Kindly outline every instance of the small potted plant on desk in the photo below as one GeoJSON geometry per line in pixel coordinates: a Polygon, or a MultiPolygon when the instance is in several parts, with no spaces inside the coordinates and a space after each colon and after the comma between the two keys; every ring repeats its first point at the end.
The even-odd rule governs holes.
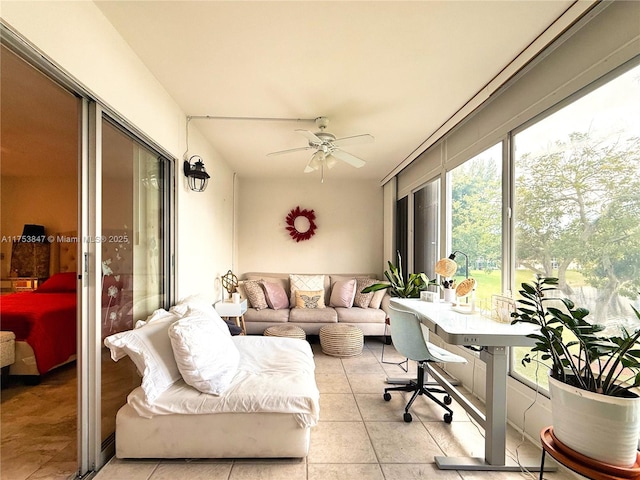
{"type": "MultiPolygon", "coordinates": [[[[560,442],[575,451],[598,461],[622,467],[632,467],[637,461],[637,448],[640,429],[640,398],[636,390],[640,383],[640,328],[631,333],[622,327],[619,336],[601,336],[604,326],[590,323],[585,319],[590,312],[584,308],[576,308],[572,300],[551,297],[551,292],[557,288],[558,279],[537,276],[532,284],[523,283],[517,310],[512,315],[512,323],[523,322],[530,323],[540,326],[540,332],[528,336],[536,340],[531,352],[522,359],[523,365],[533,361],[550,362],[549,379],[553,433],[560,442]],[[532,357],[540,354],[540,360],[532,357]]],[[[640,313],[632,307],[639,320],[640,313]]]]}

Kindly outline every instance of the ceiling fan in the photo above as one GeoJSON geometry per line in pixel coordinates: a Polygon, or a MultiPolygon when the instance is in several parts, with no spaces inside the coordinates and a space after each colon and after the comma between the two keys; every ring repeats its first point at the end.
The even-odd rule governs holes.
{"type": "Polygon", "coordinates": [[[374,137],[369,134],[358,135],[340,138],[336,138],[335,135],[325,131],[329,121],[327,117],[319,117],[314,120],[320,131],[314,133],[307,130],[300,129],[294,130],[304,136],[308,141],[308,146],[274,152],[267,154],[270,156],[291,153],[299,151],[314,149],[316,150],[309,161],[304,170],[304,173],[309,173],[320,169],[322,172],[322,182],[324,179],[324,170],[325,166],[330,169],[340,160],[354,167],[359,168],[365,165],[365,161],[345,151],[340,148],[346,145],[353,145],[357,144],[370,143],[374,141],[374,137]]]}

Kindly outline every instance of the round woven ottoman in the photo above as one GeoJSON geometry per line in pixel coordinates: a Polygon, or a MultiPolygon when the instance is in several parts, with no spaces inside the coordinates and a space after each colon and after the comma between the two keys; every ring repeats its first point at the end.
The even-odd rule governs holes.
{"type": "Polygon", "coordinates": [[[277,325],[266,328],[263,335],[266,336],[284,337],[293,338],[304,340],[307,338],[305,332],[302,328],[292,325],[277,325]]]}
{"type": "Polygon", "coordinates": [[[363,331],[353,325],[339,324],[321,326],[319,334],[322,351],[328,355],[340,357],[347,357],[359,355],[362,353],[364,341],[363,331]]]}

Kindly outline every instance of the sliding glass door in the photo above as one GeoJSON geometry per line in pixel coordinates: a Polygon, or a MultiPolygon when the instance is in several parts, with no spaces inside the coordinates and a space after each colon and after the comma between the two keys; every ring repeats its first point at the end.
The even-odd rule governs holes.
{"type": "Polygon", "coordinates": [[[165,207],[170,190],[168,181],[169,161],[104,116],[101,122],[101,230],[99,239],[100,251],[100,302],[96,321],[99,325],[101,358],[101,443],[103,447],[109,444],[115,431],[115,418],[117,411],[126,401],[127,394],[140,383],[140,377],[128,357],[114,363],[103,341],[106,336],[134,328],[136,320],[143,320],[156,309],[168,306],[169,299],[168,264],[168,232],[165,207]]]}

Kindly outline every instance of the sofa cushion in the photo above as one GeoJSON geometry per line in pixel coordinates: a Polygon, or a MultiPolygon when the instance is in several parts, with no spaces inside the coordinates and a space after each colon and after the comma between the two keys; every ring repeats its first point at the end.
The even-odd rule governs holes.
{"type": "Polygon", "coordinates": [[[335,308],[329,307],[321,309],[301,309],[295,308],[290,310],[289,321],[295,323],[336,323],[338,320],[335,308]]]}
{"type": "Polygon", "coordinates": [[[245,323],[250,322],[279,323],[286,323],[289,319],[289,309],[282,309],[278,310],[268,309],[257,310],[253,308],[248,308],[244,315],[245,323]]]}
{"type": "Polygon", "coordinates": [[[168,332],[175,360],[185,383],[204,393],[219,395],[226,391],[238,369],[239,361],[239,353],[229,334],[222,333],[215,321],[196,311],[171,324],[168,332]]]}
{"type": "Polygon", "coordinates": [[[348,280],[338,281],[332,284],[330,302],[329,306],[336,307],[340,307],[351,308],[353,304],[356,293],[356,286],[357,284],[356,279],[350,279],[348,280]]]}
{"type": "Polygon", "coordinates": [[[338,320],[341,323],[384,323],[386,318],[386,314],[382,309],[362,308],[357,307],[349,308],[343,308],[339,307],[335,308],[338,320]]]}
{"type": "Polygon", "coordinates": [[[266,301],[269,307],[270,308],[275,310],[289,308],[289,297],[280,283],[274,283],[265,281],[261,284],[264,290],[266,301]]]}
{"type": "Polygon", "coordinates": [[[324,290],[309,291],[299,290],[295,290],[295,297],[296,298],[295,305],[295,309],[325,309],[324,294],[324,290]]]}
{"type": "MultiPolygon", "coordinates": [[[[294,306],[296,303],[295,290],[307,291],[316,291],[321,290],[325,293],[325,289],[328,285],[325,285],[325,275],[290,274],[289,278],[290,286],[290,305],[294,306]]],[[[326,294],[322,301],[326,304],[326,294]]]]}

